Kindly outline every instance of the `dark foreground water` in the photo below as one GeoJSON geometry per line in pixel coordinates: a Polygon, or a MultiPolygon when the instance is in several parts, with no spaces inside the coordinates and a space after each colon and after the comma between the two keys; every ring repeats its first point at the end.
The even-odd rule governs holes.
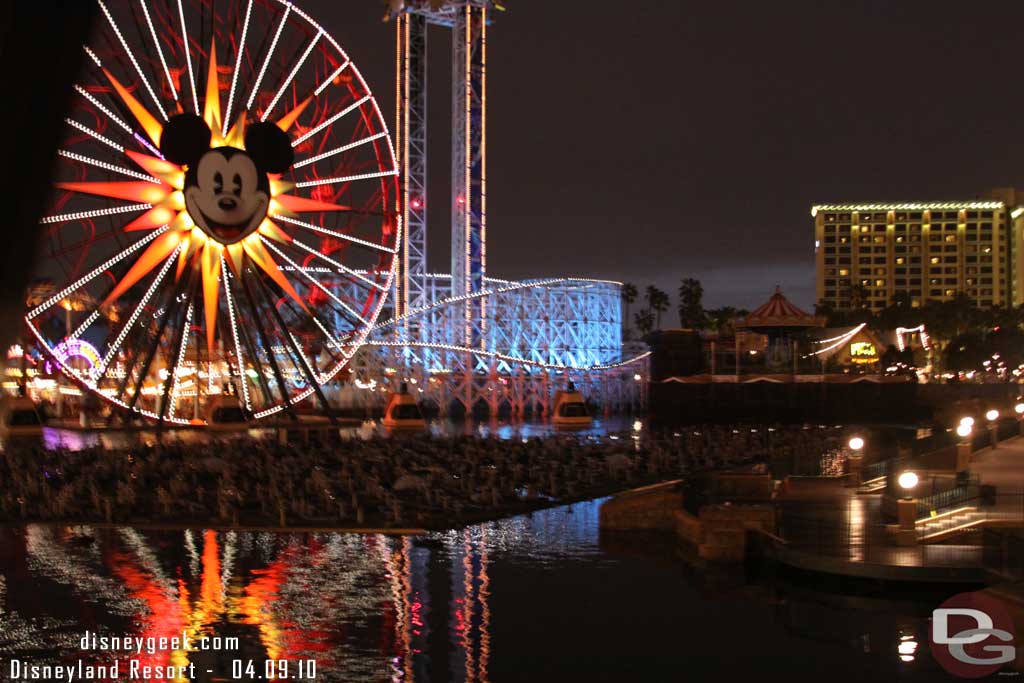
{"type": "Polygon", "coordinates": [[[817,580],[697,572],[656,539],[612,541],[598,537],[597,503],[585,503],[421,539],[358,535],[30,527],[0,531],[0,680],[8,680],[12,658],[28,664],[120,664],[121,680],[127,680],[128,656],[79,649],[85,630],[108,636],[172,637],[185,632],[197,647],[202,637],[238,638],[238,646],[226,640],[218,651],[161,651],[134,657],[144,664],[162,667],[195,664],[195,680],[266,680],[266,660],[289,660],[289,677],[307,676],[316,661],[316,680],[336,682],[500,681],[931,681],[948,679],[928,655],[926,618],[946,593],[889,597],[824,591],[817,580]]]}

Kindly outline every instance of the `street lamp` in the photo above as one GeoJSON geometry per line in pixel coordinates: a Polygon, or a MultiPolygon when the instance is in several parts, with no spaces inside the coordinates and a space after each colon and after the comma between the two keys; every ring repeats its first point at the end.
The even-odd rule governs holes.
{"type": "Polygon", "coordinates": [[[912,497],[912,492],[919,482],[919,477],[914,471],[905,471],[898,476],[898,483],[905,493],[905,499],[910,500],[912,497]]]}
{"type": "Polygon", "coordinates": [[[995,409],[991,409],[986,412],[985,416],[988,423],[988,429],[990,437],[990,445],[992,449],[997,448],[998,444],[997,421],[999,417],[999,411],[995,409]]]}
{"type": "Polygon", "coordinates": [[[965,440],[969,438],[973,430],[972,426],[969,424],[963,422],[956,428],[956,432],[958,436],[965,440]]]}
{"type": "Polygon", "coordinates": [[[863,449],[865,444],[864,439],[858,436],[854,436],[849,440],[848,445],[851,450],[857,452],[863,449]]]}
{"type": "Polygon", "coordinates": [[[1014,406],[1014,410],[1018,417],[1024,417],[1024,402],[1019,402],[1014,406]]]}
{"type": "Polygon", "coordinates": [[[966,425],[970,427],[974,426],[975,422],[974,418],[970,416],[966,416],[961,419],[959,424],[966,425]]]}

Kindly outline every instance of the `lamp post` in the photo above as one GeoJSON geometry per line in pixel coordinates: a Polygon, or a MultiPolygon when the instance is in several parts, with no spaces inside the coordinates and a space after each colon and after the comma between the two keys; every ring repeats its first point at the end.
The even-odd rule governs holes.
{"type": "Polygon", "coordinates": [[[862,474],[863,462],[862,451],[865,444],[864,439],[858,436],[855,436],[849,439],[848,446],[851,453],[848,459],[848,468],[847,472],[854,486],[858,486],[862,483],[862,474]]]}
{"type": "Polygon", "coordinates": [[[913,471],[904,471],[897,477],[897,483],[902,492],[901,497],[897,500],[898,526],[897,544],[902,545],[912,545],[916,543],[916,531],[915,526],[917,515],[917,502],[914,498],[913,492],[919,482],[919,476],[913,471]]]}
{"type": "Polygon", "coordinates": [[[1018,399],[1018,400],[1014,407],[1014,411],[1018,422],[1018,434],[1024,434],[1024,401],[1018,399]]]}
{"type": "Polygon", "coordinates": [[[991,409],[986,412],[985,417],[988,423],[988,429],[990,437],[990,445],[992,449],[996,449],[998,445],[997,421],[999,417],[999,411],[995,409],[991,409]]]}
{"type": "Polygon", "coordinates": [[[973,431],[973,418],[964,418],[956,428],[956,433],[959,438],[956,448],[956,472],[962,472],[968,469],[972,450],[971,436],[973,431]]]}

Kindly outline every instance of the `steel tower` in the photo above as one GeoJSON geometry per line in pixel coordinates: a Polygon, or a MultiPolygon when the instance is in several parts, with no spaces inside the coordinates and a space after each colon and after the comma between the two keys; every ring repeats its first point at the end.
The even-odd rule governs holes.
{"type": "MultiPolygon", "coordinates": [[[[400,312],[419,309],[429,303],[426,282],[427,221],[426,216],[427,157],[428,25],[447,27],[452,33],[452,196],[451,257],[452,295],[457,296],[473,295],[483,291],[486,274],[486,33],[491,14],[503,7],[492,0],[438,0],[426,1],[400,0],[392,4],[391,15],[396,21],[397,124],[396,135],[402,171],[399,212],[403,215],[407,238],[402,260],[402,276],[399,283],[400,312]]],[[[486,333],[484,299],[480,298],[477,306],[466,306],[465,344],[477,346],[486,333]]]]}

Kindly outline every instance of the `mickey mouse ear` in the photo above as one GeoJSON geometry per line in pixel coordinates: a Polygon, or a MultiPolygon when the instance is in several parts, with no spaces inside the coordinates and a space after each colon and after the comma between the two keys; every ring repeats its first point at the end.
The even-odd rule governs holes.
{"type": "Polygon", "coordinates": [[[181,114],[173,117],[164,127],[160,141],[160,149],[165,158],[179,165],[191,165],[197,162],[210,147],[212,134],[210,129],[202,118],[193,114],[181,114]]]}
{"type": "Polygon", "coordinates": [[[262,170],[271,173],[282,173],[290,167],[294,160],[294,152],[289,137],[276,124],[261,122],[248,127],[245,134],[245,144],[246,152],[262,170]]]}

